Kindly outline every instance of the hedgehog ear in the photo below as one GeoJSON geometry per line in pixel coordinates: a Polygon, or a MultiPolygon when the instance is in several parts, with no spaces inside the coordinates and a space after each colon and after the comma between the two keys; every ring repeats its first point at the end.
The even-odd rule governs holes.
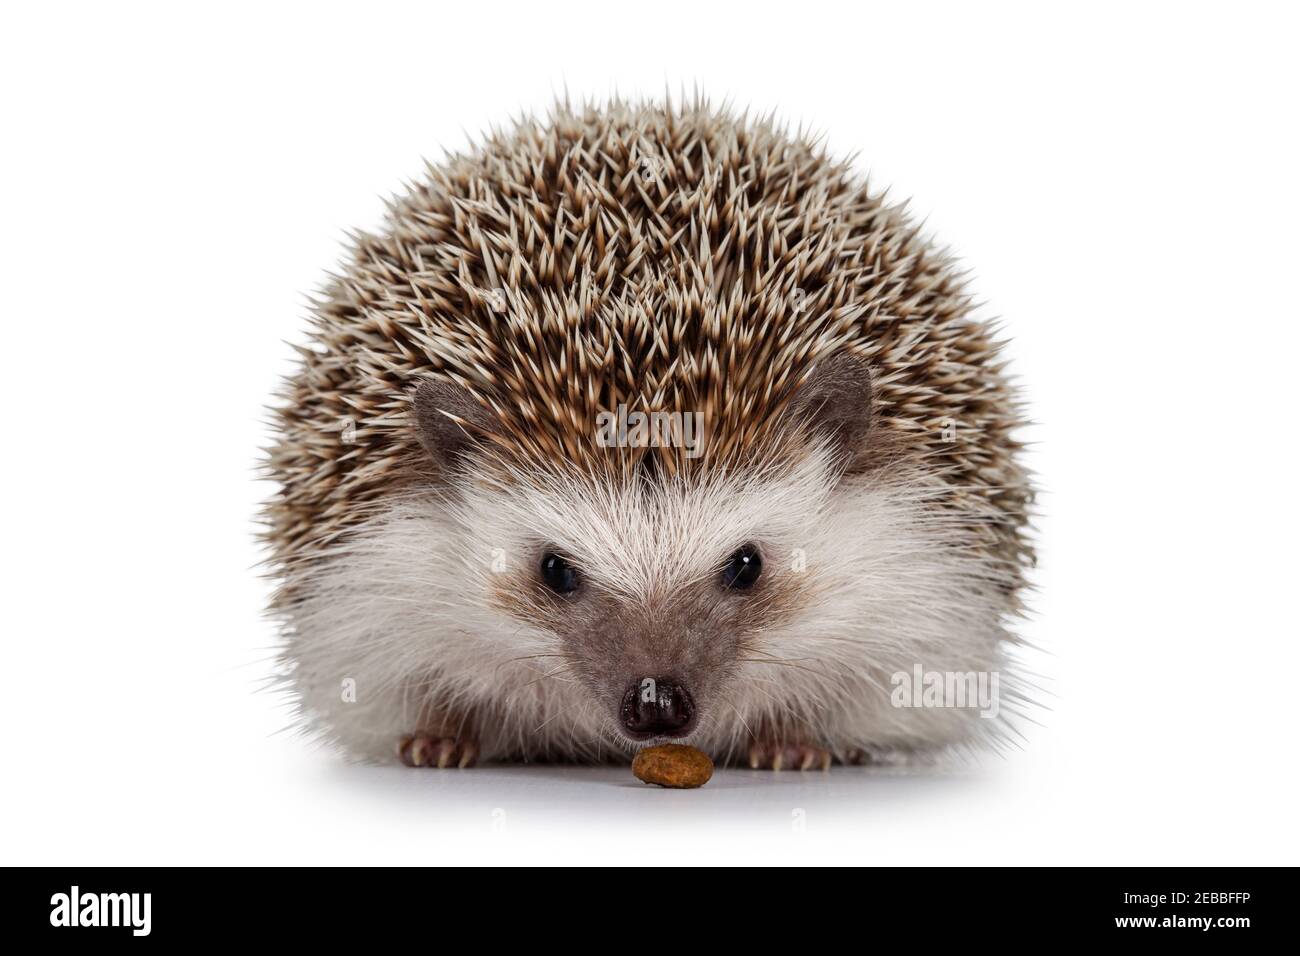
{"type": "Polygon", "coordinates": [[[851,470],[865,457],[867,440],[873,416],[871,375],[867,362],[856,354],[843,353],[819,360],[792,399],[789,413],[794,420],[799,421],[814,435],[826,439],[851,470]]]}
{"type": "Polygon", "coordinates": [[[417,388],[413,401],[413,414],[419,438],[441,476],[453,472],[464,454],[482,436],[491,432],[494,421],[492,413],[474,397],[468,389],[451,381],[439,379],[427,379],[417,388]]]}

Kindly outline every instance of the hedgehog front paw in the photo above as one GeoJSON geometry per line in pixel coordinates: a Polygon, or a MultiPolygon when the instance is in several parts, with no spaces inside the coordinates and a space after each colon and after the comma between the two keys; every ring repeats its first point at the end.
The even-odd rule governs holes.
{"type": "Polygon", "coordinates": [[[812,769],[825,770],[830,767],[832,759],[830,751],[822,748],[800,744],[780,743],[768,741],[754,741],[750,746],[748,756],[748,764],[751,769],[792,770],[806,771],[812,769]]]}
{"type": "Polygon", "coordinates": [[[478,746],[474,741],[461,737],[447,737],[416,734],[401,737],[398,742],[397,751],[400,760],[407,766],[437,768],[465,768],[473,766],[478,756],[478,746]]]}

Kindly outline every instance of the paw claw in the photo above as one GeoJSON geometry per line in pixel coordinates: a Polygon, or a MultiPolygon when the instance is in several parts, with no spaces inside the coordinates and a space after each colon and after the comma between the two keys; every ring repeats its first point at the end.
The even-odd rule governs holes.
{"type": "Polygon", "coordinates": [[[457,765],[458,769],[464,769],[473,765],[477,759],[478,749],[476,745],[471,741],[463,741],[461,747],[461,756],[457,765]]]}
{"type": "Polygon", "coordinates": [[[445,769],[451,762],[456,750],[456,744],[454,740],[448,739],[443,739],[437,743],[434,749],[436,756],[436,764],[439,769],[445,769]]]}

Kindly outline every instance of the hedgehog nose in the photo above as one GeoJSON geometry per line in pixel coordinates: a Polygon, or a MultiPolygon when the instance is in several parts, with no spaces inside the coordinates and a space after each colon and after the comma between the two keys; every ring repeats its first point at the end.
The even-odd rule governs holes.
{"type": "Polygon", "coordinates": [[[642,739],[657,736],[683,736],[691,725],[695,710],[694,703],[688,691],[677,681],[665,677],[653,678],[648,677],[631,683],[626,690],[621,703],[620,716],[623,726],[632,736],[642,739]]]}

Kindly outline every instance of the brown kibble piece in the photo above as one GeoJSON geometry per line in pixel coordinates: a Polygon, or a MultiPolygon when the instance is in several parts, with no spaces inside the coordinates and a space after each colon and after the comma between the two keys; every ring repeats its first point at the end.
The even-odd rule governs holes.
{"type": "Polygon", "coordinates": [[[707,755],[692,747],[674,744],[666,744],[641,750],[633,760],[632,769],[636,777],[644,782],[670,788],[697,788],[708,782],[713,772],[713,763],[707,755]]]}

